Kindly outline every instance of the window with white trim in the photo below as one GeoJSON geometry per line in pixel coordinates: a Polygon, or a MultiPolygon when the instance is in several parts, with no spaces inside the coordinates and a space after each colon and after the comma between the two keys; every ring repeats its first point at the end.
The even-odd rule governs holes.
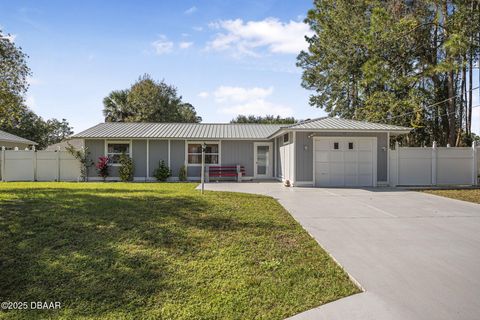
{"type": "Polygon", "coordinates": [[[107,156],[109,159],[109,164],[113,165],[117,165],[119,164],[120,156],[124,153],[130,156],[131,157],[130,143],[128,142],[108,142],[107,145],[107,156]]]}
{"type": "Polygon", "coordinates": [[[284,144],[289,142],[290,138],[290,134],[289,133],[285,133],[283,136],[283,142],[284,144]]]}
{"type": "MultiPolygon", "coordinates": [[[[189,165],[201,165],[202,149],[202,143],[189,143],[187,149],[187,157],[189,165]]],[[[219,164],[219,143],[207,143],[205,151],[205,164],[219,164]]]]}

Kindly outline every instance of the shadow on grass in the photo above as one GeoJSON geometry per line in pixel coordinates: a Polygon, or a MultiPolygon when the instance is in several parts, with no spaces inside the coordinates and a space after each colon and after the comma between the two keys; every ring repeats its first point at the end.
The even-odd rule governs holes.
{"type": "MultiPolygon", "coordinates": [[[[180,193],[166,190],[84,189],[52,188],[12,189],[7,192],[14,195],[11,199],[0,199],[0,301],[60,301],[72,316],[102,317],[117,309],[132,315],[156,303],[152,297],[173,295],[177,289],[171,280],[177,278],[177,258],[187,261],[201,251],[203,243],[210,240],[203,231],[212,232],[226,232],[238,229],[252,228],[252,233],[259,228],[275,228],[274,223],[241,221],[227,214],[215,213],[214,205],[195,193],[180,193]]],[[[37,312],[31,315],[39,316],[44,312],[50,316],[56,314],[51,311],[37,312]]]]}

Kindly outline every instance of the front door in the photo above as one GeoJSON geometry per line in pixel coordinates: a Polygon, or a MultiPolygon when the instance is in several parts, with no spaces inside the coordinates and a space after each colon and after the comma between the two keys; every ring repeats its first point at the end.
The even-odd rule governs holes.
{"type": "Polygon", "coordinates": [[[273,143],[254,143],[254,178],[273,178],[273,143]]]}

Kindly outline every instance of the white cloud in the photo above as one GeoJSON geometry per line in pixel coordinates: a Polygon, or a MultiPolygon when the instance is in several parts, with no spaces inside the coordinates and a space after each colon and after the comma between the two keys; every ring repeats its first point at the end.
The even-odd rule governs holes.
{"type": "Polygon", "coordinates": [[[205,98],[209,97],[209,93],[205,91],[201,92],[197,95],[201,98],[205,98]]]}
{"type": "Polygon", "coordinates": [[[184,14],[190,15],[197,11],[198,9],[194,6],[193,6],[188,9],[184,11],[184,14]]]}
{"type": "MultiPolygon", "coordinates": [[[[241,114],[246,115],[252,115],[263,116],[271,114],[274,115],[279,115],[283,117],[291,116],[293,115],[293,111],[290,107],[268,101],[267,98],[272,95],[274,88],[272,87],[263,88],[259,87],[253,87],[249,88],[234,86],[219,86],[212,94],[215,99],[215,101],[218,105],[218,109],[220,113],[226,114],[234,116],[241,114]]],[[[204,96],[207,97],[208,93],[204,96]]]]}
{"type": "Polygon", "coordinates": [[[265,88],[256,87],[248,88],[228,86],[220,86],[215,90],[213,94],[217,102],[239,102],[250,101],[260,99],[264,99],[273,93],[273,87],[265,88]]]}
{"type": "Polygon", "coordinates": [[[203,31],[203,27],[199,26],[195,26],[191,28],[195,31],[199,31],[197,32],[203,31]]]}
{"type": "Polygon", "coordinates": [[[155,53],[159,55],[171,52],[174,46],[173,42],[169,41],[167,37],[164,35],[160,35],[158,40],[155,41],[150,44],[154,47],[155,53]]]}
{"type": "Polygon", "coordinates": [[[186,49],[192,46],[193,44],[193,42],[189,42],[185,41],[184,42],[180,42],[179,45],[180,48],[182,49],[186,49]]]}
{"type": "Polygon", "coordinates": [[[223,20],[215,22],[209,24],[209,27],[221,31],[215,35],[212,41],[208,42],[207,49],[220,51],[227,50],[232,50],[236,54],[254,56],[258,55],[261,48],[271,53],[296,54],[308,47],[304,37],[312,34],[309,26],[302,22],[296,21],[282,22],[276,18],[267,18],[259,21],[244,21],[240,19],[232,20],[223,20]]]}

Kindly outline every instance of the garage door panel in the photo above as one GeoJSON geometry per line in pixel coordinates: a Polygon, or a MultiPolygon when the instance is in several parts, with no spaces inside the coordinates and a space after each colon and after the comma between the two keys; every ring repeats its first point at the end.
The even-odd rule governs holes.
{"type": "Polygon", "coordinates": [[[373,160],[372,152],[370,151],[367,152],[363,151],[359,151],[358,154],[358,161],[361,162],[372,162],[373,160]]]}
{"type": "Polygon", "coordinates": [[[345,175],[357,175],[357,163],[345,163],[345,175]]]}
{"type": "Polygon", "coordinates": [[[335,162],[343,162],[344,156],[343,152],[336,151],[332,151],[330,154],[330,161],[335,162]]]}
{"type": "Polygon", "coordinates": [[[357,177],[356,175],[346,175],[345,178],[345,186],[350,187],[354,187],[358,186],[357,177]]]}
{"type": "Polygon", "coordinates": [[[330,150],[330,142],[326,140],[317,140],[315,143],[315,150],[330,150]]]}
{"type": "Polygon", "coordinates": [[[333,162],[331,163],[330,164],[330,173],[333,174],[344,174],[344,164],[342,161],[341,163],[337,162],[333,162]]]}
{"type": "Polygon", "coordinates": [[[373,149],[373,145],[371,140],[369,140],[361,139],[357,141],[358,150],[365,151],[371,151],[373,149]]]}
{"type": "Polygon", "coordinates": [[[328,162],[329,160],[329,152],[327,151],[316,151],[315,153],[316,161],[323,162],[328,162]]]}
{"type": "Polygon", "coordinates": [[[316,186],[323,186],[330,187],[341,186],[353,187],[374,186],[374,168],[376,153],[376,147],[375,140],[371,138],[337,137],[329,138],[317,138],[314,143],[315,149],[315,182],[316,186]],[[334,143],[338,143],[338,149],[334,149],[334,143]]]}
{"type": "Polygon", "coordinates": [[[357,152],[353,151],[346,151],[344,154],[344,158],[346,162],[353,162],[357,161],[357,152]]]}
{"type": "Polygon", "coordinates": [[[358,163],[358,174],[365,175],[371,175],[373,172],[372,164],[370,163],[358,163]]]}
{"type": "Polygon", "coordinates": [[[358,177],[358,186],[372,186],[373,180],[371,175],[364,175],[360,174],[358,177]]]}

